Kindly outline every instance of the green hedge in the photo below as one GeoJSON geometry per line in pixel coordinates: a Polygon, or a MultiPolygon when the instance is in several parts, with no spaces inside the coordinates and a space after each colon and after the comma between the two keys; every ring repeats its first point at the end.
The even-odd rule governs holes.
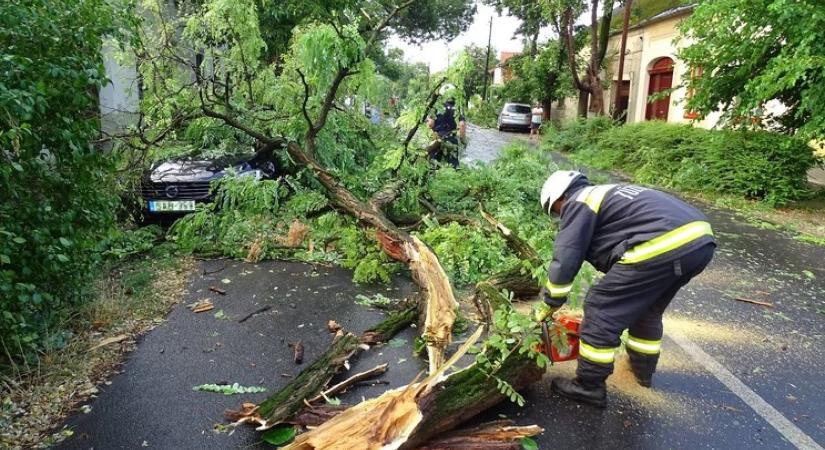
{"type": "Polygon", "coordinates": [[[807,172],[816,162],[811,149],[801,140],[784,135],[763,131],[711,130],[661,122],[647,122],[622,126],[610,126],[606,118],[578,122],[548,138],[546,145],[555,149],[575,152],[574,159],[595,167],[605,169],[618,169],[632,174],[637,181],[676,189],[736,195],[753,199],[759,199],[770,205],[780,205],[799,198],[807,192],[807,172]]]}
{"type": "Polygon", "coordinates": [[[58,348],[66,342],[74,315],[91,294],[90,286],[98,276],[105,239],[115,233],[114,218],[118,199],[114,187],[112,157],[90,146],[89,142],[99,137],[97,88],[107,83],[100,51],[103,36],[115,34],[114,10],[103,0],[32,0],[24,2],[0,2],[0,107],[0,373],[8,363],[28,357],[45,348],[58,348]]]}

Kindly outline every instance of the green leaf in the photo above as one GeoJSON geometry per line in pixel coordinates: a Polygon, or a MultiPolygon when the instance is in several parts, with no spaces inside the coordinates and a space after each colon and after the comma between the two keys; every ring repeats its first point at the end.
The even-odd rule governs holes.
{"type": "Polygon", "coordinates": [[[340,399],[335,397],[329,398],[328,397],[324,399],[326,399],[326,403],[330,405],[337,406],[338,406],[341,404],[341,400],[340,399]]]}
{"type": "Polygon", "coordinates": [[[68,247],[71,246],[71,241],[63,237],[61,237],[60,236],[59,241],[64,247],[68,247]]]}
{"type": "Polygon", "coordinates": [[[242,386],[237,383],[231,384],[233,385],[204,384],[193,387],[193,390],[198,391],[218,393],[226,395],[266,392],[266,388],[258,386],[242,386]]]}
{"type": "Polygon", "coordinates": [[[25,240],[27,239],[17,236],[13,238],[12,241],[18,244],[23,244],[27,241],[25,240]]]}
{"type": "Polygon", "coordinates": [[[69,257],[63,254],[59,254],[56,256],[58,260],[64,263],[68,262],[69,261],[69,257]]]}
{"type": "Polygon", "coordinates": [[[807,270],[803,270],[802,272],[807,278],[812,280],[816,279],[816,277],[811,271],[807,270]]]}
{"type": "Polygon", "coordinates": [[[406,345],[407,341],[405,339],[401,338],[394,338],[388,342],[389,346],[393,348],[400,348],[406,345]]]}
{"type": "Polygon", "coordinates": [[[520,440],[521,447],[525,450],[538,450],[538,445],[534,439],[527,437],[525,437],[520,440]]]}
{"type": "Polygon", "coordinates": [[[224,320],[228,320],[228,316],[225,314],[224,310],[220,309],[214,315],[215,318],[218,319],[224,320]]]}
{"type": "Polygon", "coordinates": [[[296,435],[295,427],[290,425],[291,426],[283,426],[275,427],[267,431],[262,434],[262,440],[272,445],[281,446],[291,441],[296,435]]]}

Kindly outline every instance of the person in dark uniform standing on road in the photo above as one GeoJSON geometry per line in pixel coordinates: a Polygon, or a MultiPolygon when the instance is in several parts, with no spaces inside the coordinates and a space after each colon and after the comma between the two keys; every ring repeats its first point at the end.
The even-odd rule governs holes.
{"type": "Polygon", "coordinates": [[[601,407],[606,405],[606,379],[613,371],[614,355],[620,344],[620,335],[628,329],[626,347],[633,374],[640,385],[649,387],[658,362],[663,332],[662,315],[677,292],[710,263],[716,246],[711,227],[705,215],[690,205],[664,192],[633,185],[592,185],[582,173],[574,171],[555,171],[544,184],[540,196],[542,208],[549,214],[559,215],[561,222],[548,272],[548,279],[542,291],[543,300],[535,310],[536,320],[545,321],[564,303],[583,261],[587,261],[606,275],[589,290],[584,302],[584,315],[580,330],[580,342],[577,371],[574,379],[554,379],[551,386],[553,391],[570,398],[601,407]]]}
{"type": "Polygon", "coordinates": [[[440,162],[447,162],[454,168],[458,168],[459,160],[460,146],[466,135],[466,124],[464,116],[460,113],[456,114],[455,102],[455,98],[448,98],[444,104],[444,110],[436,113],[435,118],[430,117],[427,121],[428,126],[432,129],[440,143],[428,156],[432,160],[440,162]]]}

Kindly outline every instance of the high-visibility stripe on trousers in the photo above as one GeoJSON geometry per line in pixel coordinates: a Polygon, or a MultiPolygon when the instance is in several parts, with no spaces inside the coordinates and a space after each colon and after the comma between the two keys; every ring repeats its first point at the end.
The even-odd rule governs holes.
{"type": "Polygon", "coordinates": [[[661,339],[652,340],[650,339],[642,339],[629,334],[626,344],[627,349],[633,350],[639,353],[650,355],[655,355],[660,353],[661,347],[661,339]]]}
{"type": "Polygon", "coordinates": [[[618,349],[617,347],[607,348],[598,348],[590,345],[582,340],[580,340],[579,355],[583,358],[595,363],[606,364],[614,363],[615,353],[618,349]]]}

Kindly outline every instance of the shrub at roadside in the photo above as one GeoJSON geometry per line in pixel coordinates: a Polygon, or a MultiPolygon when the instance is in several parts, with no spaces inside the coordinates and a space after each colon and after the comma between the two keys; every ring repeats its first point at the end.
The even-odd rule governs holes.
{"type": "Polygon", "coordinates": [[[467,116],[468,121],[472,124],[488,128],[496,128],[498,116],[503,103],[496,101],[481,101],[471,109],[468,109],[467,116]]]}
{"type": "Polygon", "coordinates": [[[547,139],[548,147],[574,150],[576,160],[600,169],[617,169],[630,173],[639,182],[683,190],[735,195],[753,199],[759,199],[770,205],[780,205],[799,198],[806,193],[807,171],[816,163],[811,150],[802,140],[784,135],[764,131],[710,130],[660,122],[648,122],[617,127],[602,128],[600,123],[588,124],[579,122],[574,126],[547,139]]]}
{"type": "Polygon", "coordinates": [[[59,348],[66,343],[69,318],[88,297],[90,283],[97,275],[102,256],[99,241],[114,232],[114,214],[118,199],[113,186],[111,157],[88,144],[99,136],[97,88],[106,83],[103,62],[99,53],[103,36],[114,33],[117,27],[112,9],[104,0],[71,0],[59,1],[34,0],[26,2],[0,2],[0,108],[0,356],[0,371],[9,363],[30,356],[45,348],[59,348]]]}
{"type": "Polygon", "coordinates": [[[587,146],[594,144],[599,135],[603,132],[613,127],[614,123],[611,119],[605,116],[601,116],[590,119],[584,119],[578,118],[566,126],[561,129],[550,128],[546,133],[545,141],[544,145],[551,150],[565,152],[574,152],[582,149],[587,146]]]}

